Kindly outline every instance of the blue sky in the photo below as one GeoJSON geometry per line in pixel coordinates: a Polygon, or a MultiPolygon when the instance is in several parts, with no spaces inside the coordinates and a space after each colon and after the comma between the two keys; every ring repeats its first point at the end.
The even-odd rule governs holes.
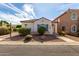
{"type": "Polygon", "coordinates": [[[79,4],[77,3],[0,3],[0,20],[4,20],[14,23],[12,24],[17,24],[18,23],[22,20],[27,20],[37,18],[45,17],[51,20],[55,20],[53,19],[55,18],[70,8],[71,9],[79,9],[79,4]]]}

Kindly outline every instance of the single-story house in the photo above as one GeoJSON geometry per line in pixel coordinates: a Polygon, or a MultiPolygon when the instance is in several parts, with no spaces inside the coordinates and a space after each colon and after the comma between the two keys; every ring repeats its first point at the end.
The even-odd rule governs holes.
{"type": "Polygon", "coordinates": [[[40,26],[43,26],[46,30],[45,34],[50,34],[57,33],[57,24],[56,23],[52,23],[52,21],[43,17],[42,18],[36,19],[27,20],[21,21],[22,25],[22,27],[26,28],[30,28],[31,29],[31,33],[39,33],[37,31],[40,26]]]}

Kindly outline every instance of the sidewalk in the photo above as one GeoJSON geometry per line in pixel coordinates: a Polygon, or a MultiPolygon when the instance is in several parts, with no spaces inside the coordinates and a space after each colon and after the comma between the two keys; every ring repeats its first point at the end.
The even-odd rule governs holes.
{"type": "Polygon", "coordinates": [[[25,43],[22,41],[0,41],[0,45],[79,45],[79,42],[43,42],[43,43],[36,41],[31,42],[33,41],[31,41],[27,43],[25,43]]]}
{"type": "Polygon", "coordinates": [[[76,43],[78,41],[75,41],[69,38],[62,36],[58,36],[58,38],[64,40],[65,42],[69,42],[72,43],[70,42],[76,43]]]}

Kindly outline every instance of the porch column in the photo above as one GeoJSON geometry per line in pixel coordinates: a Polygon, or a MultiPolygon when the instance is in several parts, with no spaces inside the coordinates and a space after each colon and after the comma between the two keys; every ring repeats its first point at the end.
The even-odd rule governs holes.
{"type": "Polygon", "coordinates": [[[57,23],[54,24],[54,29],[56,30],[54,30],[56,34],[58,33],[57,30],[57,23]]]}

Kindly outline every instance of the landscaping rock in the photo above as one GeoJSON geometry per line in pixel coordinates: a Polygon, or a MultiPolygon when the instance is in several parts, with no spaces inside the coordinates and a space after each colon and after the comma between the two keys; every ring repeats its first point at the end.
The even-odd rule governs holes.
{"type": "Polygon", "coordinates": [[[25,43],[26,43],[32,40],[32,35],[29,35],[25,36],[24,44],[25,43]]]}

